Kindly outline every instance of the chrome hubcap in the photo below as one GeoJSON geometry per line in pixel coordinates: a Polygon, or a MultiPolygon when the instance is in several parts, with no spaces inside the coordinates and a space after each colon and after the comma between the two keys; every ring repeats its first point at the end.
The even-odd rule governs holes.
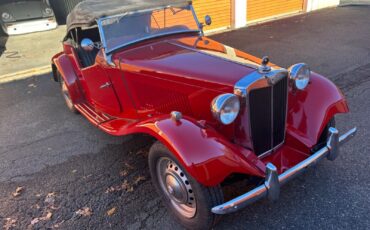
{"type": "Polygon", "coordinates": [[[160,185],[164,193],[170,200],[172,205],[179,213],[185,217],[190,218],[194,217],[196,212],[196,202],[193,190],[188,179],[185,174],[179,166],[174,162],[168,158],[163,157],[158,160],[157,165],[157,177],[158,175],[160,185]]]}

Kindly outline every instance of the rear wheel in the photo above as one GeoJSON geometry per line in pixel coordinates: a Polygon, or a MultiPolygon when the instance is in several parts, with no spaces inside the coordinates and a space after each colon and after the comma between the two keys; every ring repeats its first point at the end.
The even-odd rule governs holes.
{"type": "Polygon", "coordinates": [[[66,83],[63,78],[59,72],[57,72],[58,80],[59,81],[62,95],[69,110],[76,114],[78,114],[78,110],[75,107],[71,99],[69,91],[66,83]]]}
{"type": "Polygon", "coordinates": [[[160,195],[164,203],[180,223],[187,228],[192,229],[209,229],[215,224],[219,216],[217,216],[211,212],[211,208],[219,204],[223,203],[223,194],[220,186],[210,187],[203,186],[190,176],[173,155],[164,145],[157,141],[150,149],[149,158],[149,166],[153,184],[160,195]]]}

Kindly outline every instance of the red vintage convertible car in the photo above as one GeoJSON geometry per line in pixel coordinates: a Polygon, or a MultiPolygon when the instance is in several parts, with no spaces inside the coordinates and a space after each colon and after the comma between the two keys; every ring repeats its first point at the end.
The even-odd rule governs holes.
{"type": "Polygon", "coordinates": [[[306,64],[296,64],[287,69],[270,64],[268,58],[260,59],[212,40],[204,36],[203,27],[212,23],[208,15],[203,22],[199,21],[190,2],[183,0],[139,1],[117,0],[108,1],[98,0],[87,0],[78,4],[68,17],[67,32],[63,44],[63,50],[52,58],[53,79],[59,83],[68,109],[83,115],[94,125],[109,134],[118,136],[140,133],[151,135],[156,140],[149,152],[149,168],[153,183],[164,202],[180,223],[189,228],[208,228],[213,225],[218,215],[234,212],[262,198],[275,200],[279,197],[280,187],[310,166],[325,158],[333,161],[338,155],[340,146],[356,134],[356,127],[340,136],[334,122],[334,115],[349,112],[345,98],[335,85],[325,77],[311,71],[306,64]],[[258,178],[260,182],[250,191],[225,202],[221,185],[231,178],[258,178]]]}

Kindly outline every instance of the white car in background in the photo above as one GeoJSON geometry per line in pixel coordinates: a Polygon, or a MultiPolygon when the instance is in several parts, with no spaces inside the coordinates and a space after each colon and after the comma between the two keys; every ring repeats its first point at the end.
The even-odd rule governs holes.
{"type": "Polygon", "coordinates": [[[57,23],[55,17],[54,12],[50,6],[49,0],[1,0],[0,5],[0,23],[1,27],[6,34],[11,35],[23,34],[28,33],[49,30],[57,28],[57,23]]]}

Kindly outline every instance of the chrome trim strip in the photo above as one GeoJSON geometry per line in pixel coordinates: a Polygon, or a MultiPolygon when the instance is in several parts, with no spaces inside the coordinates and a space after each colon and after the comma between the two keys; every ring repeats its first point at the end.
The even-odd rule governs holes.
{"type": "Polygon", "coordinates": [[[270,163],[266,165],[266,174],[265,183],[244,194],[229,201],[223,204],[213,207],[211,211],[216,214],[228,214],[239,210],[256,201],[266,197],[270,200],[275,200],[279,197],[280,187],[305,171],[309,167],[317,164],[318,162],[326,157],[330,160],[334,160],[337,156],[339,152],[339,147],[355,136],[357,132],[357,128],[354,128],[339,137],[338,129],[331,127],[329,130],[330,134],[327,141],[327,145],[303,161],[294,166],[278,176],[277,174],[276,167],[270,163]]]}
{"type": "Polygon", "coordinates": [[[284,140],[279,144],[271,149],[259,155],[258,156],[259,159],[261,159],[269,155],[273,152],[279,148],[284,144],[285,140],[285,136],[284,135],[284,140]]]}

